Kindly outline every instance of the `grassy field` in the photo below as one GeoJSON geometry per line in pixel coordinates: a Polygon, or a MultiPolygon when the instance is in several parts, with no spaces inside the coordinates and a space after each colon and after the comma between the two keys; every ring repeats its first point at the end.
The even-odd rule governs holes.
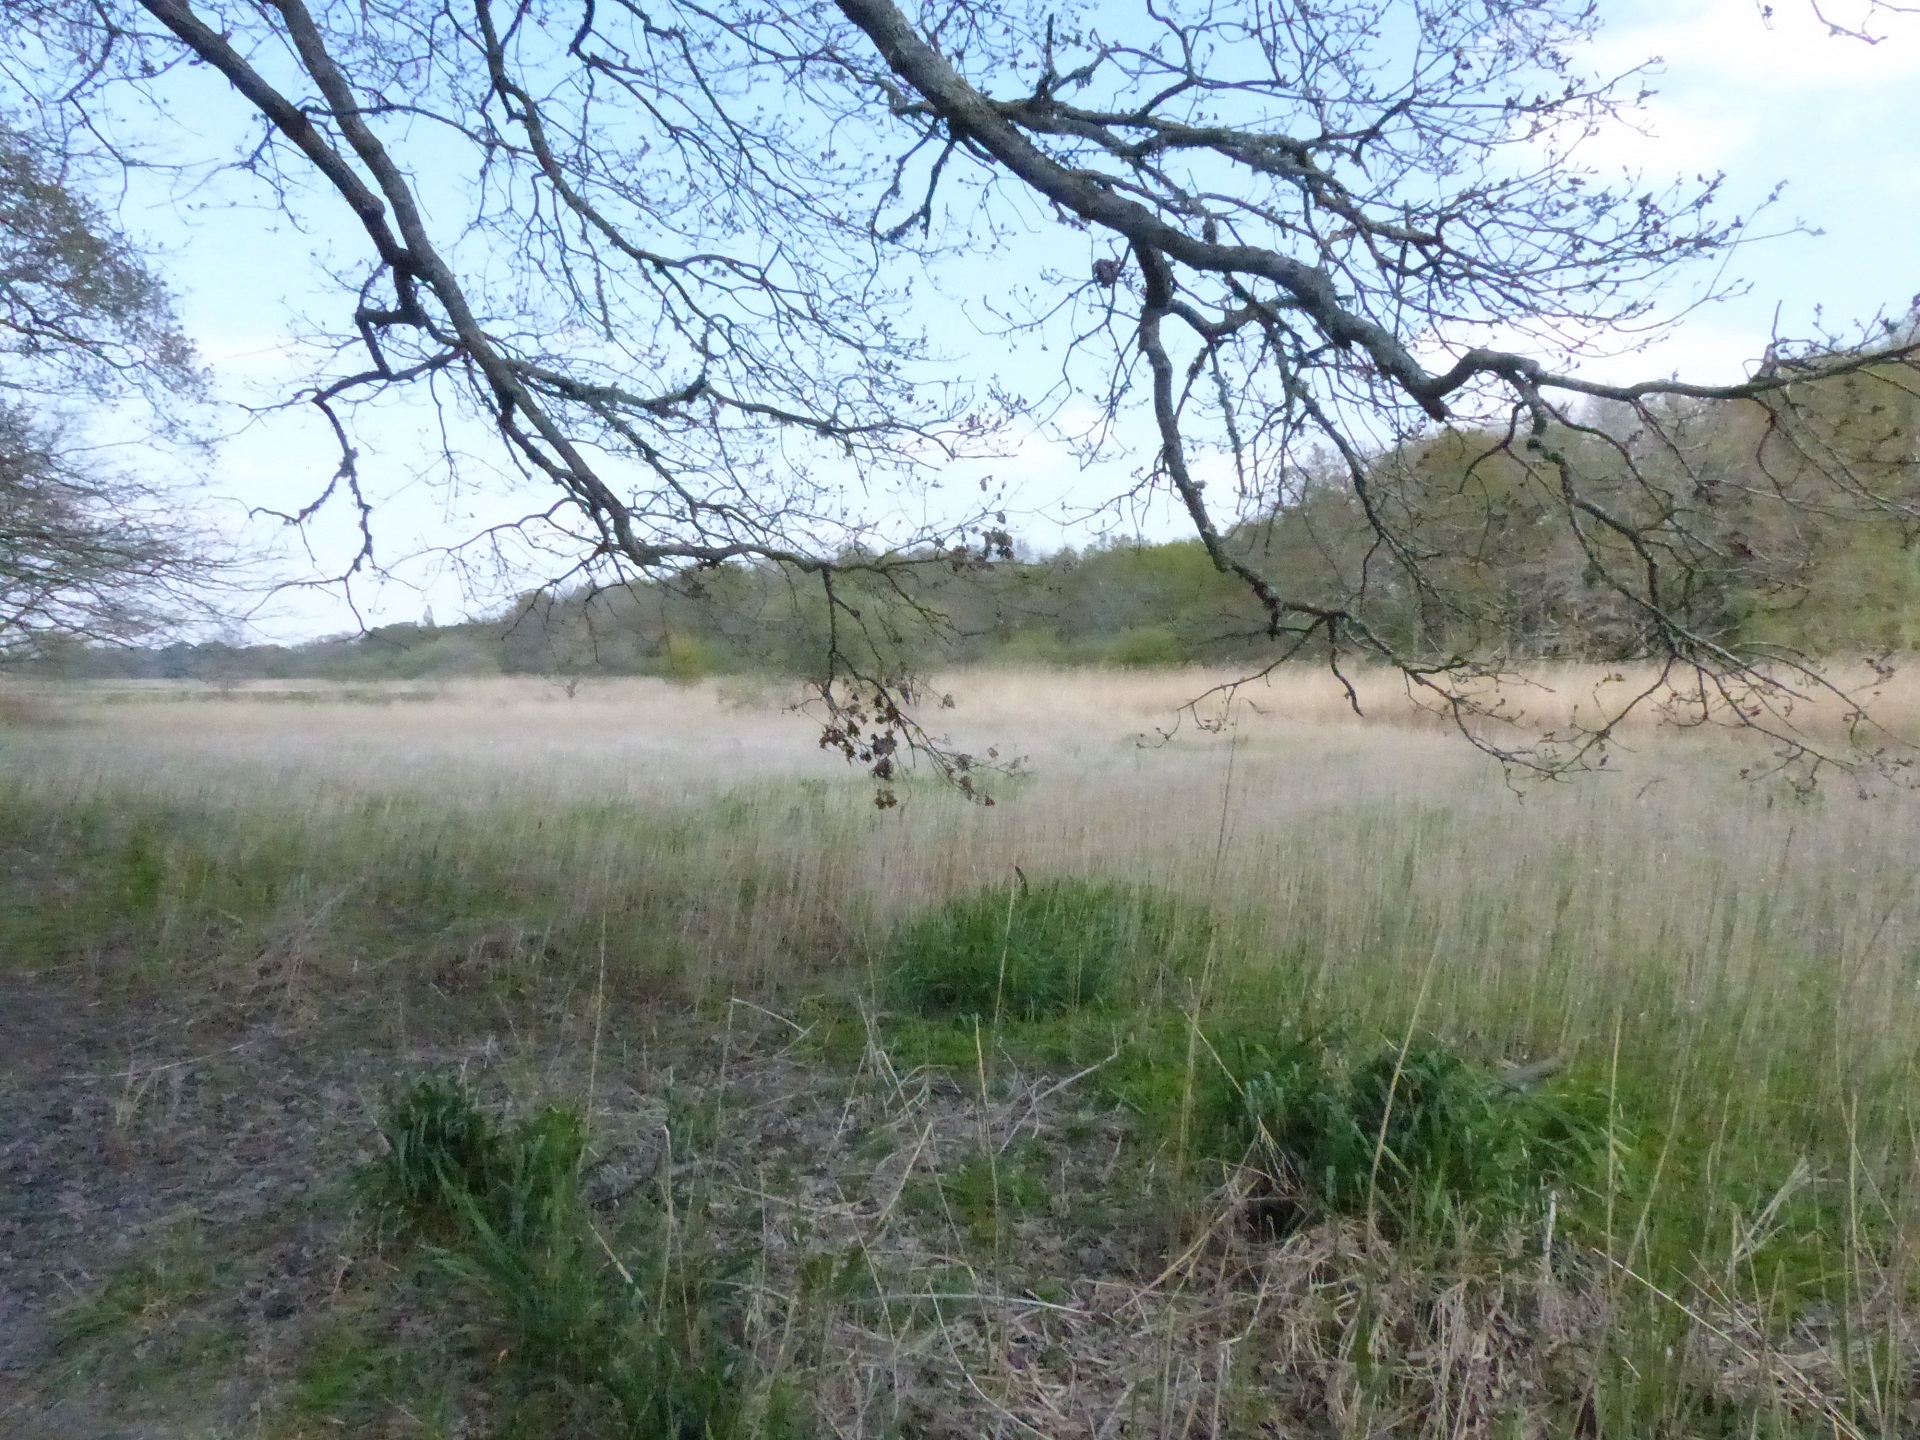
{"type": "MultiPolygon", "coordinates": [[[[939,717],[960,744],[1023,761],[985,808],[913,781],[885,811],[768,684],[470,682],[353,688],[133,686],[11,694],[0,743],[0,1433],[30,1435],[1240,1436],[1287,1435],[1896,1436],[1920,1426],[1915,1280],[1920,1026],[1920,799],[1897,784],[1833,775],[1811,792],[1774,777],[1761,741],[1636,721],[1599,775],[1517,782],[1375,676],[1360,720],[1323,676],[1292,676],[1175,722],[1204,675],[960,674],[939,717]]],[[[1517,695],[1538,716],[1587,715],[1616,681],[1568,669],[1517,695]]],[[[1911,687],[1886,683],[1876,712],[1897,730],[1920,721],[1911,687]]]]}

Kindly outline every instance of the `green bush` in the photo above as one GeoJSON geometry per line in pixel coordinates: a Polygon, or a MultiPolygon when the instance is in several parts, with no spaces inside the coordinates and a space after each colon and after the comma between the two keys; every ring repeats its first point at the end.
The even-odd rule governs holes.
{"type": "Polygon", "coordinates": [[[1265,1173],[1273,1190],[1312,1212],[1358,1214],[1368,1211],[1403,1229],[1437,1229],[1461,1220],[1505,1224],[1539,1207],[1555,1185],[1579,1186],[1590,1173],[1604,1143],[1604,1102],[1551,1089],[1523,1090],[1436,1040],[1380,1049],[1355,1060],[1329,1041],[1283,1032],[1266,1038],[1223,1037],[1214,1043],[1222,1061],[1198,1088],[1200,1128],[1219,1159],[1247,1159],[1265,1173]]]}
{"type": "Polygon", "coordinates": [[[1023,666],[1044,667],[1068,664],[1073,658],[1070,649],[1054,630],[1039,626],[1032,626],[1017,630],[995,645],[988,657],[991,663],[1019,667],[1023,666]]]}
{"type": "Polygon", "coordinates": [[[1106,650],[1106,662],[1114,667],[1146,669],[1178,666],[1193,658],[1189,650],[1170,628],[1158,624],[1131,628],[1122,632],[1111,641],[1106,650]]]}
{"type": "Polygon", "coordinates": [[[676,631],[668,634],[661,649],[658,664],[660,674],[674,684],[692,685],[708,677],[718,666],[717,658],[709,646],[698,636],[690,633],[676,631]]]}
{"type": "Polygon", "coordinates": [[[381,1126],[388,1150],[363,1176],[365,1188],[380,1218],[390,1225],[440,1232],[460,1221],[465,1206],[494,1191],[504,1166],[508,1139],[495,1121],[480,1109],[467,1089],[454,1079],[429,1076],[416,1081],[389,1104],[381,1126]]]}
{"type": "Polygon", "coordinates": [[[987,1019],[1027,1020],[1107,1005],[1122,997],[1141,998],[1171,978],[1197,969],[1214,934],[1207,911],[1151,889],[1112,882],[1055,879],[962,895],[906,927],[893,943],[892,985],[901,1006],[922,1015],[974,1015],[987,1019]]]}

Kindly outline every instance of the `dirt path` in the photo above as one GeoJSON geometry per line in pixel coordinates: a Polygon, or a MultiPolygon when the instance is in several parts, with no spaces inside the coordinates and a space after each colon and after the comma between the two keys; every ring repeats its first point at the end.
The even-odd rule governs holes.
{"type": "Polygon", "coordinates": [[[314,1203],[367,1133],[353,1125],[364,1061],[342,1060],[329,1073],[268,1022],[239,1028],[175,1023],[151,1013],[121,1013],[53,981],[7,979],[0,1009],[0,1433],[41,1436],[141,1436],[173,1433],[171,1420],[189,1412],[214,1431],[239,1422],[267,1399],[263,1385],[296,1337],[304,1302],[333,1282],[338,1214],[314,1203]],[[241,1359],[217,1394],[183,1392],[173,1381],[178,1361],[213,1351],[241,1359]]]}

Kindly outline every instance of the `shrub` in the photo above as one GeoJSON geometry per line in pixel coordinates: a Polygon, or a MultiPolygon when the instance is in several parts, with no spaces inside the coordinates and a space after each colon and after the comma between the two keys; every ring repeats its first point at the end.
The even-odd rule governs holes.
{"type": "Polygon", "coordinates": [[[1577,1185],[1588,1175],[1604,1141],[1604,1110],[1573,1093],[1521,1090],[1436,1040],[1380,1049],[1355,1060],[1326,1040],[1285,1034],[1215,1042],[1227,1072],[1217,1067],[1199,1090],[1201,1125],[1220,1159],[1248,1159],[1265,1173],[1273,1190],[1311,1211],[1356,1214],[1369,1210],[1402,1228],[1432,1229],[1462,1221],[1505,1224],[1540,1206],[1555,1183],[1577,1185]]]}
{"type": "Polygon", "coordinates": [[[391,1225],[438,1233],[460,1220],[463,1206],[493,1192],[506,1159],[507,1137],[456,1079],[427,1076],[418,1080],[391,1102],[381,1124],[388,1151],[365,1172],[364,1185],[380,1219],[391,1225]]]}
{"type": "Polygon", "coordinates": [[[1162,668],[1179,666],[1192,658],[1187,648],[1168,626],[1153,625],[1133,628],[1122,632],[1111,641],[1106,650],[1106,662],[1116,667],[1138,669],[1162,668]]]}
{"type": "Polygon", "coordinates": [[[717,668],[717,658],[706,644],[697,636],[676,630],[668,634],[661,649],[658,664],[660,674],[674,684],[691,685],[704,679],[717,668]]]}
{"type": "Polygon", "coordinates": [[[1137,997],[1171,977],[1196,969],[1214,935],[1210,913],[1160,892],[1120,883],[1057,879],[962,895],[906,927],[893,943],[893,991],[903,1007],[925,1015],[961,1015],[1026,1020],[1109,1004],[1131,989],[1137,997]]]}
{"type": "Polygon", "coordinates": [[[1052,629],[1035,626],[1017,630],[996,645],[990,655],[991,663],[1011,666],[1056,667],[1069,663],[1071,656],[1069,648],[1052,629]]]}

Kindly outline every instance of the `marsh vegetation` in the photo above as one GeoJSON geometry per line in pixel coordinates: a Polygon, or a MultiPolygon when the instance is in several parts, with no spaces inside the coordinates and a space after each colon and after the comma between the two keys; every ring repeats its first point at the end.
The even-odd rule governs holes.
{"type": "MultiPolygon", "coordinates": [[[[1174,723],[1205,675],[964,671],[941,683],[956,743],[1024,759],[985,807],[909,778],[884,810],[767,681],[588,680],[571,698],[540,680],[438,684],[53,687],[13,692],[0,738],[0,1112],[0,1429],[30,1435],[1234,1436],[1295,1435],[1900,1436],[1917,1423],[1915,1060],[1920,1059],[1920,801],[1896,783],[1774,775],[1759,736],[1635,721],[1601,772],[1544,783],[1505,773],[1379,676],[1361,676],[1362,719],[1321,674],[1290,674],[1174,723]]],[[[1515,703],[1560,717],[1620,680],[1574,668],[1541,672],[1515,703]]],[[[1897,679],[1880,685],[1878,716],[1909,728],[1920,707],[1897,679]]]]}

